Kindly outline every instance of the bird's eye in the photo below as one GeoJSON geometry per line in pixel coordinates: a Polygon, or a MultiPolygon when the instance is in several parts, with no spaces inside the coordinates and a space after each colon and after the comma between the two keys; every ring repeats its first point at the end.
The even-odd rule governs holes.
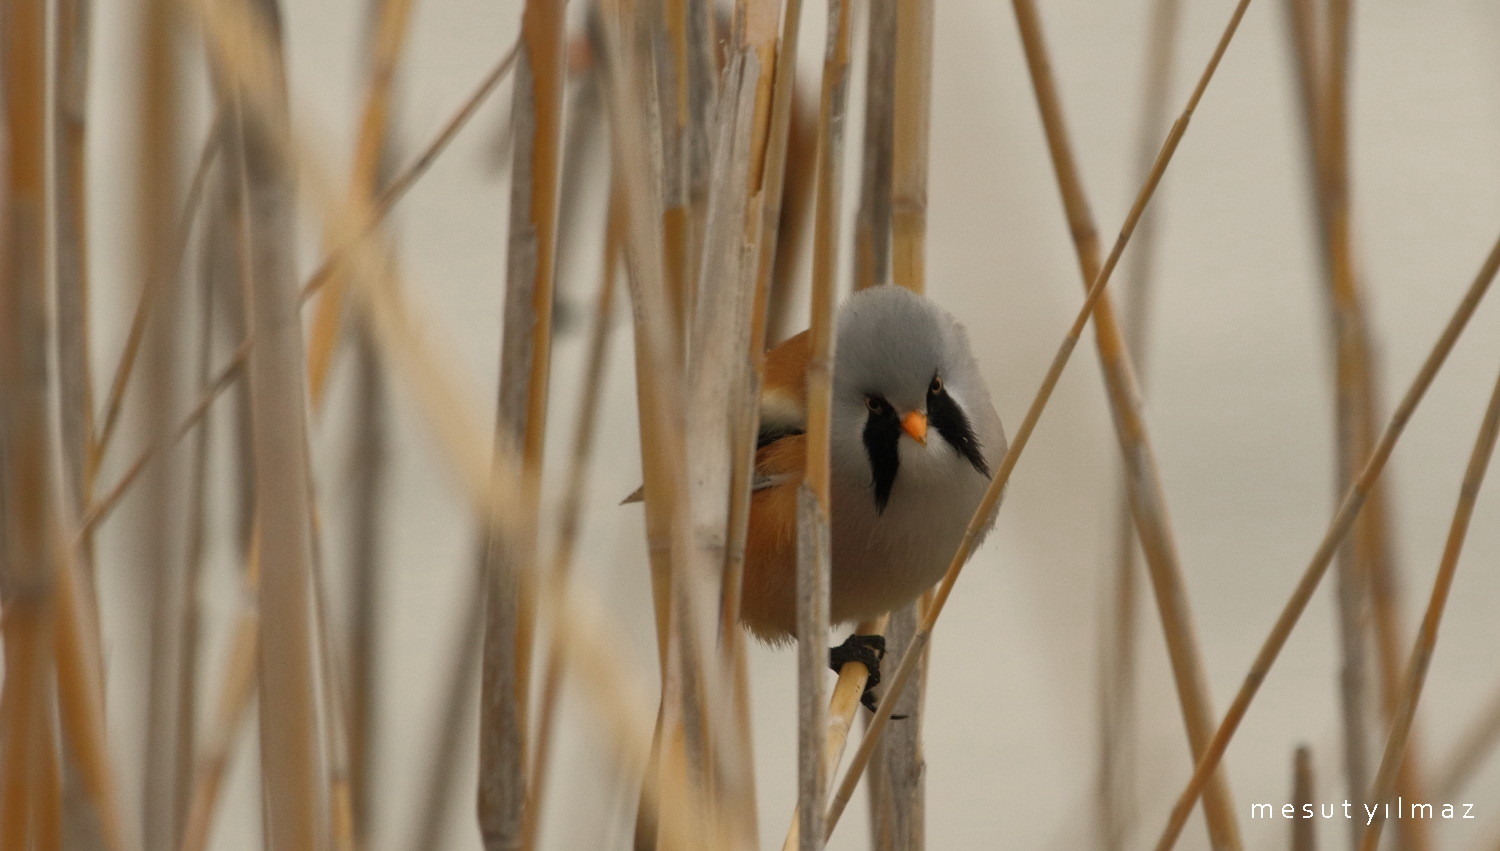
{"type": "Polygon", "coordinates": [[[936,395],[942,392],[944,385],[940,376],[934,375],[931,381],[928,391],[930,395],[936,395]]]}
{"type": "Polygon", "coordinates": [[[888,406],[884,399],[875,395],[866,395],[865,400],[866,407],[869,411],[877,413],[885,410],[888,406]]]}

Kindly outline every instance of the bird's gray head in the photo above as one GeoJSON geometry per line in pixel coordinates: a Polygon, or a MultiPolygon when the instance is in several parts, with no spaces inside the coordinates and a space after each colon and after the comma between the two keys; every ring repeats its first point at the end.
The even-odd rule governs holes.
{"type": "Polygon", "coordinates": [[[867,464],[877,508],[883,511],[899,471],[902,441],[908,440],[932,453],[949,453],[988,478],[990,473],[978,435],[990,420],[999,425],[961,324],[932,301],[898,286],[884,285],[857,292],[845,302],[838,319],[833,398],[833,451],[836,464],[867,464]]]}

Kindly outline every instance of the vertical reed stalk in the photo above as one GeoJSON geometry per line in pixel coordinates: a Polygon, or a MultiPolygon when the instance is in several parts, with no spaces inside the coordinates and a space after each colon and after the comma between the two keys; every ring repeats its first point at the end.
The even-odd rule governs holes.
{"type": "MultiPolygon", "coordinates": [[[[753,291],[747,347],[748,373],[732,390],[732,400],[739,415],[730,436],[732,446],[726,555],[720,594],[719,633],[725,656],[737,667],[735,708],[742,755],[751,754],[747,680],[743,667],[742,637],[738,625],[752,482],[757,448],[758,406],[768,328],[767,305],[776,270],[783,195],[787,180],[787,156],[794,105],[795,58],[800,29],[801,0],[786,0],[779,44],[776,36],[780,0],[738,0],[736,7],[736,41],[748,78],[753,80],[753,115],[745,168],[747,196],[742,228],[747,249],[739,264],[739,287],[753,291]]],[[[753,797],[753,786],[741,792],[753,797]]]]}
{"type": "MultiPolygon", "coordinates": [[[[555,582],[566,584],[572,571],[577,541],[582,524],[585,490],[590,476],[608,351],[612,336],[617,264],[620,258],[624,225],[618,189],[612,189],[608,203],[598,292],[596,296],[582,381],[563,501],[558,511],[558,529],[549,574],[555,582]]],[[[530,800],[523,849],[535,849],[540,830],[547,780],[551,767],[551,748],[563,673],[563,657],[556,642],[549,644],[537,713],[538,718],[529,781],[530,800]]]]}
{"type": "MultiPolygon", "coordinates": [[[[1323,29],[1326,42],[1320,50],[1316,11],[1308,0],[1289,0],[1286,10],[1321,242],[1328,322],[1335,349],[1336,475],[1340,487],[1354,478],[1359,460],[1368,456],[1374,443],[1379,398],[1376,359],[1353,257],[1348,168],[1348,70],[1352,35],[1350,2],[1331,0],[1323,29]]],[[[1337,573],[1339,617],[1342,656],[1341,683],[1345,729],[1345,774],[1353,794],[1368,789],[1368,633],[1372,626],[1380,669],[1381,703],[1385,715],[1392,718],[1398,701],[1401,672],[1398,590],[1389,540],[1390,519],[1384,484],[1378,481],[1339,556],[1337,573]]],[[[1418,783],[1420,763],[1413,747],[1401,769],[1400,790],[1412,800],[1427,800],[1418,783]]],[[[1412,848],[1425,848],[1430,844],[1423,822],[1402,820],[1403,840],[1412,848]]],[[[1359,825],[1351,825],[1352,836],[1359,837],[1359,825]]]]}
{"type": "Polygon", "coordinates": [[[369,839],[375,814],[373,765],[379,749],[381,684],[385,656],[380,625],[385,605],[381,518],[385,478],[385,460],[389,444],[385,430],[386,390],[375,345],[366,328],[354,331],[357,409],[350,466],[350,487],[356,501],[348,530],[349,561],[348,566],[349,597],[352,607],[348,649],[350,661],[348,746],[356,838],[362,847],[369,839]]]}
{"type": "MultiPolygon", "coordinates": [[[[245,165],[244,202],[249,233],[250,292],[249,313],[257,344],[248,358],[256,492],[261,535],[260,617],[258,670],[261,699],[261,758],[268,844],[276,847],[327,848],[330,840],[325,768],[319,732],[312,595],[312,534],[306,458],[305,361],[299,323],[283,319],[296,303],[293,248],[294,176],[278,155],[279,140],[289,132],[279,10],[274,0],[256,0],[252,13],[264,29],[273,83],[265,109],[236,114],[245,165]]],[[[236,107],[252,98],[236,79],[236,107]]]]}
{"type": "MultiPolygon", "coordinates": [[[[201,851],[207,846],[215,806],[233,747],[248,716],[256,682],[260,614],[257,602],[260,570],[258,531],[253,498],[242,509],[252,516],[244,518],[242,599],[231,628],[224,673],[201,744],[194,753],[190,795],[180,851],[201,851]]],[[[243,296],[252,288],[249,248],[251,239],[243,190],[245,179],[244,147],[239,140],[239,125],[233,120],[237,108],[230,106],[233,93],[217,78],[224,119],[216,124],[215,134],[224,150],[215,191],[206,216],[199,266],[205,278],[205,289],[217,294],[231,330],[245,333],[246,316],[243,296]]],[[[251,458],[247,459],[242,490],[252,491],[251,458]]],[[[239,422],[239,429],[250,432],[249,423],[239,422]]]]}
{"type": "MultiPolygon", "coordinates": [[[[897,4],[891,86],[890,175],[887,187],[891,197],[883,199],[891,217],[889,238],[891,247],[890,276],[895,284],[919,293],[925,292],[925,241],[927,226],[928,153],[930,129],[934,3],[924,0],[897,4]]],[[[898,734],[885,738],[879,755],[882,772],[870,785],[872,818],[884,818],[875,828],[875,847],[919,849],[924,845],[925,768],[923,763],[921,733],[928,651],[917,662],[918,689],[904,696],[899,714],[908,716],[898,734]]],[[[913,636],[923,601],[914,601],[891,615],[887,639],[890,655],[900,658],[913,636]]]]}
{"type": "Polygon", "coordinates": [[[892,167],[895,122],[894,102],[895,61],[897,45],[897,0],[870,0],[869,8],[861,191],[855,226],[854,286],[857,290],[889,282],[891,273],[892,167]]]}
{"type": "MultiPolygon", "coordinates": [[[[762,380],[766,339],[766,308],[769,273],[764,269],[769,254],[774,267],[774,248],[765,245],[778,237],[767,225],[772,220],[765,206],[780,206],[785,166],[786,140],[777,141],[777,131],[786,132],[791,117],[776,108],[784,100],[789,111],[791,80],[777,78],[781,54],[777,42],[777,19],[781,6],[780,0],[736,0],[735,46],[747,79],[753,81],[751,100],[752,115],[745,169],[746,208],[742,230],[754,262],[747,257],[736,264],[742,277],[737,286],[749,286],[754,293],[746,355],[750,373],[745,386],[734,388],[736,410],[743,412],[731,437],[734,454],[732,458],[726,564],[721,592],[719,638],[728,657],[741,639],[738,622],[743,576],[743,557],[748,523],[750,492],[756,451],[755,440],[759,387],[762,380]]],[[[785,23],[795,46],[797,22],[789,15],[785,23]]],[[[725,98],[731,92],[726,81],[725,98]]]]}
{"type": "MultiPolygon", "coordinates": [[[[348,527],[347,594],[352,611],[348,628],[349,685],[347,747],[354,841],[361,847],[368,845],[375,814],[373,765],[379,752],[383,650],[380,624],[385,603],[381,513],[388,439],[385,432],[386,394],[376,344],[367,328],[358,328],[354,334],[356,412],[353,427],[349,484],[355,500],[348,527]]],[[[410,0],[373,0],[368,4],[364,52],[367,69],[366,98],[349,190],[373,195],[388,188],[398,147],[392,131],[396,64],[410,14],[410,0]]],[[[332,353],[340,321],[338,301],[346,289],[347,278],[333,276],[340,288],[319,303],[319,309],[328,311],[328,352],[332,353]]],[[[318,364],[310,359],[311,396],[320,401],[318,364]]],[[[311,340],[320,340],[315,326],[311,340]]]]}
{"type": "MultiPolygon", "coordinates": [[[[60,0],[56,8],[53,49],[53,204],[51,224],[55,247],[52,263],[57,309],[57,355],[60,455],[63,465],[62,504],[68,527],[82,519],[91,496],[90,465],[94,443],[93,397],[89,371],[89,301],[86,174],[88,41],[91,12],[89,0],[60,0]]],[[[64,768],[75,775],[96,820],[97,840],[110,850],[127,847],[106,732],[102,663],[91,542],[71,549],[72,559],[64,559],[57,572],[56,644],[58,720],[71,760],[64,768]]],[[[70,798],[63,801],[73,827],[86,823],[70,798]]]]}
{"type": "MultiPolygon", "coordinates": [[[[1095,337],[1127,476],[1131,507],[1162,622],[1192,758],[1197,759],[1202,753],[1212,729],[1212,706],[1169,519],[1164,492],[1141,411],[1139,390],[1110,299],[1106,294],[1094,310],[1095,337]]],[[[1031,76],[1084,282],[1091,282],[1101,273],[1100,250],[1096,231],[1071,150],[1036,11],[1030,0],[1013,1],[1031,76]]],[[[1218,773],[1205,793],[1205,815],[1211,840],[1215,848],[1236,848],[1241,841],[1226,779],[1218,773]]],[[[1211,62],[1195,94],[1195,101],[1217,64],[1211,62]]],[[[1238,5],[1228,35],[1247,6],[1247,0],[1238,5]]]]}
{"type": "MultiPolygon", "coordinates": [[[[196,430],[185,511],[187,540],[183,555],[182,589],[176,616],[180,647],[175,700],[178,712],[174,758],[174,823],[179,831],[185,825],[191,802],[191,787],[197,743],[198,681],[202,614],[199,599],[206,556],[208,482],[210,454],[210,421],[205,413],[203,428],[196,430]]],[[[205,267],[199,269],[199,337],[196,351],[195,386],[200,393],[209,386],[210,366],[214,353],[215,293],[220,287],[214,272],[205,267]]]]}
{"type": "MultiPolygon", "coordinates": [[[[139,119],[136,236],[143,274],[142,301],[155,309],[142,339],[146,386],[146,429],[154,437],[168,432],[176,399],[180,296],[172,252],[173,208],[177,198],[177,148],[181,106],[176,56],[179,29],[172,0],[153,0],[146,5],[141,39],[139,79],[144,88],[139,119]]],[[[178,754],[182,716],[178,698],[183,642],[181,630],[184,592],[181,553],[172,546],[172,533],[183,526],[175,521],[180,511],[173,485],[173,470],[159,463],[146,475],[146,510],[140,542],[150,605],[145,614],[149,634],[142,808],[144,848],[164,848],[178,844],[181,823],[178,754]]]]}
{"type": "Polygon", "coordinates": [[[930,0],[906,0],[897,5],[896,36],[893,75],[893,115],[891,207],[892,233],[892,277],[899,284],[917,292],[925,291],[925,248],[928,157],[931,104],[931,80],[934,1],[930,0]]]}
{"type": "MultiPolygon", "coordinates": [[[[712,448],[712,419],[688,422],[688,414],[725,416],[713,406],[689,405],[687,400],[715,390],[704,378],[717,376],[711,351],[693,358],[684,382],[680,357],[686,351],[672,302],[662,204],[663,192],[658,90],[640,77],[652,67],[651,30],[626,2],[604,10],[609,63],[609,98],[613,164],[622,186],[628,226],[627,256],[634,317],[645,507],[662,664],[662,686],[657,738],[643,792],[662,791],[659,812],[643,806],[637,822],[637,846],[671,836],[716,837],[721,844],[731,841],[717,789],[722,735],[715,737],[713,694],[727,692],[728,678],[710,688],[712,649],[708,582],[717,586],[717,564],[709,564],[710,554],[718,547],[713,536],[695,536],[714,513],[711,501],[691,499],[691,485],[707,495],[709,483],[720,475],[715,457],[702,459],[703,474],[687,477],[687,446],[691,439],[698,448],[712,448]]],[[[694,316],[694,340],[723,347],[730,335],[699,335],[716,327],[700,323],[722,318],[711,312],[694,316]]],[[[704,293],[697,304],[713,303],[704,293]]]]}
{"type": "MultiPolygon", "coordinates": [[[[925,790],[926,768],[920,723],[924,702],[929,653],[918,659],[916,674],[918,687],[906,690],[893,706],[894,714],[907,717],[886,735],[872,757],[867,784],[870,789],[872,847],[881,851],[897,851],[922,848],[925,844],[925,790]]],[[[922,605],[919,601],[892,613],[885,633],[889,655],[898,659],[911,644],[917,631],[922,605]]]]}
{"type": "MultiPolygon", "coordinates": [[[[1136,678],[1138,587],[1137,545],[1126,470],[1122,467],[1115,519],[1116,533],[1115,568],[1108,611],[1102,620],[1099,680],[1099,775],[1100,835],[1102,847],[1115,851],[1124,847],[1136,816],[1134,790],[1136,718],[1136,678]]],[[[1149,174],[1156,154],[1157,140],[1167,124],[1168,95],[1173,75],[1180,16],[1180,0],[1154,0],[1149,22],[1142,104],[1136,144],[1136,162],[1139,175],[1149,174]]],[[[1128,353],[1144,390],[1157,246],[1156,214],[1149,209],[1141,220],[1122,287],[1124,336],[1128,353]]]]}
{"type": "Polygon", "coordinates": [[[493,478],[495,488],[518,488],[520,508],[514,523],[486,526],[487,609],[481,685],[479,811],[480,832],[488,849],[511,848],[521,844],[525,822],[530,652],[534,606],[517,577],[534,571],[550,366],[554,273],[564,80],[564,4],[558,0],[527,0],[523,14],[511,127],[514,141],[503,336],[494,441],[496,458],[520,455],[519,480],[509,481],[497,464],[493,478]]]}
{"type": "Polygon", "coordinates": [[[1500,269],[1500,239],[1497,240],[1392,415],[1358,478],[1350,485],[1323,538],[1253,662],[1246,677],[1174,807],[1157,847],[1160,851],[1172,847],[1210,773],[1214,771],[1254,697],[1327,570],[1342,539],[1348,533],[1373,483],[1377,480],[1413,413],[1500,269]]]}
{"type": "MultiPolygon", "coordinates": [[[[1395,793],[1400,765],[1407,757],[1406,750],[1416,710],[1430,665],[1441,621],[1478,496],[1500,432],[1500,378],[1497,379],[1464,475],[1459,498],[1423,620],[1410,655],[1400,699],[1368,802],[1376,805],[1387,802],[1395,793]]],[[[1362,851],[1376,851],[1385,820],[1383,806],[1365,829],[1360,845],[1362,851]]]]}
{"type": "MultiPolygon", "coordinates": [[[[836,772],[846,746],[854,718],[861,706],[861,700],[869,674],[867,668],[860,662],[849,662],[841,668],[831,695],[827,714],[825,747],[823,757],[825,778],[831,779],[836,772]]],[[[783,851],[794,851],[800,846],[801,822],[800,805],[791,818],[787,835],[783,844],[783,851]]],[[[856,624],[855,635],[882,635],[886,633],[889,616],[883,615],[874,620],[856,624]]]]}
{"type": "MultiPolygon", "coordinates": [[[[752,484],[757,447],[758,409],[768,325],[767,306],[778,263],[782,197],[787,180],[785,175],[793,76],[779,77],[783,53],[777,42],[777,20],[782,4],[779,0],[736,0],[732,42],[740,78],[737,89],[726,75],[719,103],[737,97],[737,109],[749,111],[749,128],[740,132],[743,163],[729,166],[723,177],[743,187],[743,211],[739,229],[743,247],[735,256],[735,290],[751,292],[747,334],[743,341],[745,369],[739,373],[726,404],[731,413],[728,494],[724,560],[719,595],[718,638],[722,657],[731,670],[733,691],[731,735],[734,754],[727,792],[742,803],[742,812],[753,814],[757,810],[745,637],[738,624],[752,484]],[[776,209],[774,220],[768,207],[776,209]]],[[[799,20],[788,16],[784,33],[795,50],[799,20]]],[[[758,844],[754,819],[742,829],[750,844],[758,844]]]]}
{"type": "Polygon", "coordinates": [[[829,624],[829,575],[831,555],[830,436],[834,357],[844,128],[846,118],[850,44],[849,0],[829,0],[827,33],[820,104],[807,384],[806,470],[804,481],[798,492],[797,591],[799,761],[798,792],[802,851],[818,851],[823,845],[827,768],[824,761],[827,733],[824,723],[826,647],[829,624]]]}
{"type": "Polygon", "coordinates": [[[0,52],[5,121],[0,153],[6,163],[0,177],[0,391],[0,434],[4,434],[6,456],[0,469],[0,588],[4,588],[4,616],[0,623],[5,669],[0,701],[0,846],[20,849],[58,835],[52,803],[58,793],[55,776],[49,776],[52,718],[54,575],[63,560],[58,547],[48,415],[45,251],[48,235],[45,220],[45,4],[39,0],[17,0],[6,5],[0,52]]]}
{"type": "MultiPolygon", "coordinates": [[[[55,215],[52,224],[57,252],[53,262],[56,277],[60,432],[65,467],[64,496],[70,517],[77,519],[83,514],[92,488],[87,469],[94,439],[93,394],[89,371],[89,288],[86,167],[88,68],[91,0],[59,0],[56,6],[53,123],[55,129],[53,167],[55,215]]],[[[78,559],[92,585],[91,554],[86,547],[78,552],[78,559]]]]}

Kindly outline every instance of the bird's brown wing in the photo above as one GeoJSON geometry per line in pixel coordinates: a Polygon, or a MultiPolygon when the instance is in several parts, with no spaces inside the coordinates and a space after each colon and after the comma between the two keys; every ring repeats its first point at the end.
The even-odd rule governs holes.
{"type": "Polygon", "coordinates": [[[795,630],[796,496],[804,475],[807,441],[803,434],[786,436],[757,450],[756,476],[775,483],[752,493],[742,589],[741,621],[761,639],[774,642],[788,641],[795,630]]]}
{"type": "Polygon", "coordinates": [[[767,352],[760,396],[759,425],[757,445],[761,449],[785,437],[803,434],[806,423],[806,374],[810,351],[807,331],[788,339],[767,352]]]}
{"type": "MultiPolygon", "coordinates": [[[[806,419],[806,371],[810,353],[808,333],[804,331],[784,341],[766,353],[764,374],[759,400],[760,407],[757,440],[757,468],[752,490],[757,492],[777,487],[786,481],[786,472],[795,471],[798,480],[791,485],[793,494],[805,464],[805,450],[798,448],[795,464],[786,465],[781,454],[767,455],[766,450],[788,437],[799,437],[804,434],[806,419]],[[771,467],[766,467],[768,457],[772,458],[771,467]]],[[[643,485],[625,498],[621,504],[641,502],[645,496],[643,485]]]]}

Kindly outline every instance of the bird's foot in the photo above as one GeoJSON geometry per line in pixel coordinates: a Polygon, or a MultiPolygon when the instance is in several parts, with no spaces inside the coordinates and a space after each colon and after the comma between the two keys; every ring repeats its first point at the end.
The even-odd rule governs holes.
{"type": "MultiPolygon", "coordinates": [[[[829,649],[830,668],[836,673],[840,672],[845,664],[851,662],[858,662],[866,667],[868,675],[860,701],[872,714],[878,709],[874,691],[881,681],[880,664],[886,653],[886,645],[884,637],[880,635],[865,635],[853,634],[843,644],[829,649]]],[[[892,720],[902,720],[908,717],[903,715],[891,715],[892,720]]]]}

